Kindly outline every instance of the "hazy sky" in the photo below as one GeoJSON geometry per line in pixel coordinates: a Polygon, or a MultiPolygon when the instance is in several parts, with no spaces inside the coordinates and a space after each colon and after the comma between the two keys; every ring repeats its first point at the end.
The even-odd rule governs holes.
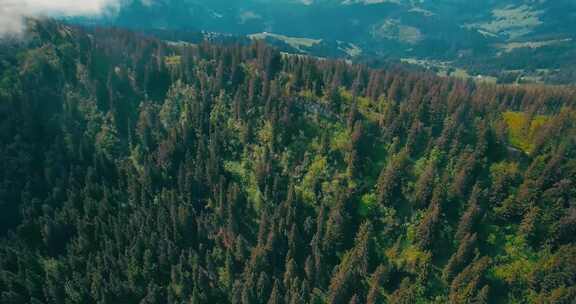
{"type": "Polygon", "coordinates": [[[121,0],[0,0],[0,36],[13,35],[18,35],[24,30],[23,17],[39,17],[53,15],[69,16],[88,15],[94,15],[101,14],[105,8],[111,8],[118,4],[121,0]]]}

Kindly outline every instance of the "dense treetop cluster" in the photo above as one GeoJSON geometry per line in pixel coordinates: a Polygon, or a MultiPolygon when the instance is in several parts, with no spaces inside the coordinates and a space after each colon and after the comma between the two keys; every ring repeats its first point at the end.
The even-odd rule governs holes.
{"type": "Polygon", "coordinates": [[[484,85],[399,70],[376,70],[343,62],[284,55],[261,43],[233,46],[172,44],[114,29],[82,30],[47,21],[37,24],[27,42],[0,45],[0,303],[240,303],[244,304],[349,303],[575,303],[576,291],[576,89],[566,87],[484,85]]]}

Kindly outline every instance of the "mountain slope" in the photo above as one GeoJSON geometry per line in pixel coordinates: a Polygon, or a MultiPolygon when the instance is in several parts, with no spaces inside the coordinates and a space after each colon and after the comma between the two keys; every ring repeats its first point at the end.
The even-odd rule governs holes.
{"type": "Polygon", "coordinates": [[[12,44],[0,43],[0,303],[235,303],[455,303],[569,303],[574,299],[576,271],[576,92],[574,88],[555,86],[496,86],[397,70],[377,70],[345,62],[284,55],[260,42],[248,45],[175,44],[118,29],[81,29],[54,22],[35,22],[27,40],[12,44]]]}

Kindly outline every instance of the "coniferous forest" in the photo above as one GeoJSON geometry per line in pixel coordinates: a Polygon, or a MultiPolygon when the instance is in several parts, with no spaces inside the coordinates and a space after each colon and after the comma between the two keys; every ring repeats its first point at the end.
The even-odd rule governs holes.
{"type": "Polygon", "coordinates": [[[28,40],[0,45],[0,304],[96,303],[100,304],[205,303],[263,304],[434,303],[576,303],[576,88],[557,86],[505,86],[481,84],[393,68],[377,70],[344,62],[286,55],[258,41],[249,45],[175,44],[117,29],[81,29],[50,21],[36,22],[28,40]]]}

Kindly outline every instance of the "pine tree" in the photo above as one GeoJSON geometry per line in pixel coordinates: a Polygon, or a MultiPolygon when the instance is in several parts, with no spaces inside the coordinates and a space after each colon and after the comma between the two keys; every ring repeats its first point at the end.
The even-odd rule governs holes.
{"type": "Polygon", "coordinates": [[[406,151],[403,151],[394,156],[380,174],[377,184],[378,201],[385,206],[394,206],[394,204],[402,194],[402,188],[403,182],[406,177],[406,170],[409,163],[408,155],[406,151]]]}
{"type": "Polygon", "coordinates": [[[369,284],[370,288],[367,296],[366,303],[369,304],[378,304],[384,302],[384,297],[381,292],[381,290],[388,279],[389,273],[388,269],[384,265],[380,265],[372,275],[369,284]]]}
{"type": "Polygon", "coordinates": [[[432,200],[426,213],[424,217],[420,223],[417,227],[416,232],[416,241],[418,246],[422,249],[426,250],[431,249],[435,239],[437,232],[438,227],[440,223],[441,215],[441,207],[443,199],[443,189],[437,188],[434,192],[432,200]]]}

